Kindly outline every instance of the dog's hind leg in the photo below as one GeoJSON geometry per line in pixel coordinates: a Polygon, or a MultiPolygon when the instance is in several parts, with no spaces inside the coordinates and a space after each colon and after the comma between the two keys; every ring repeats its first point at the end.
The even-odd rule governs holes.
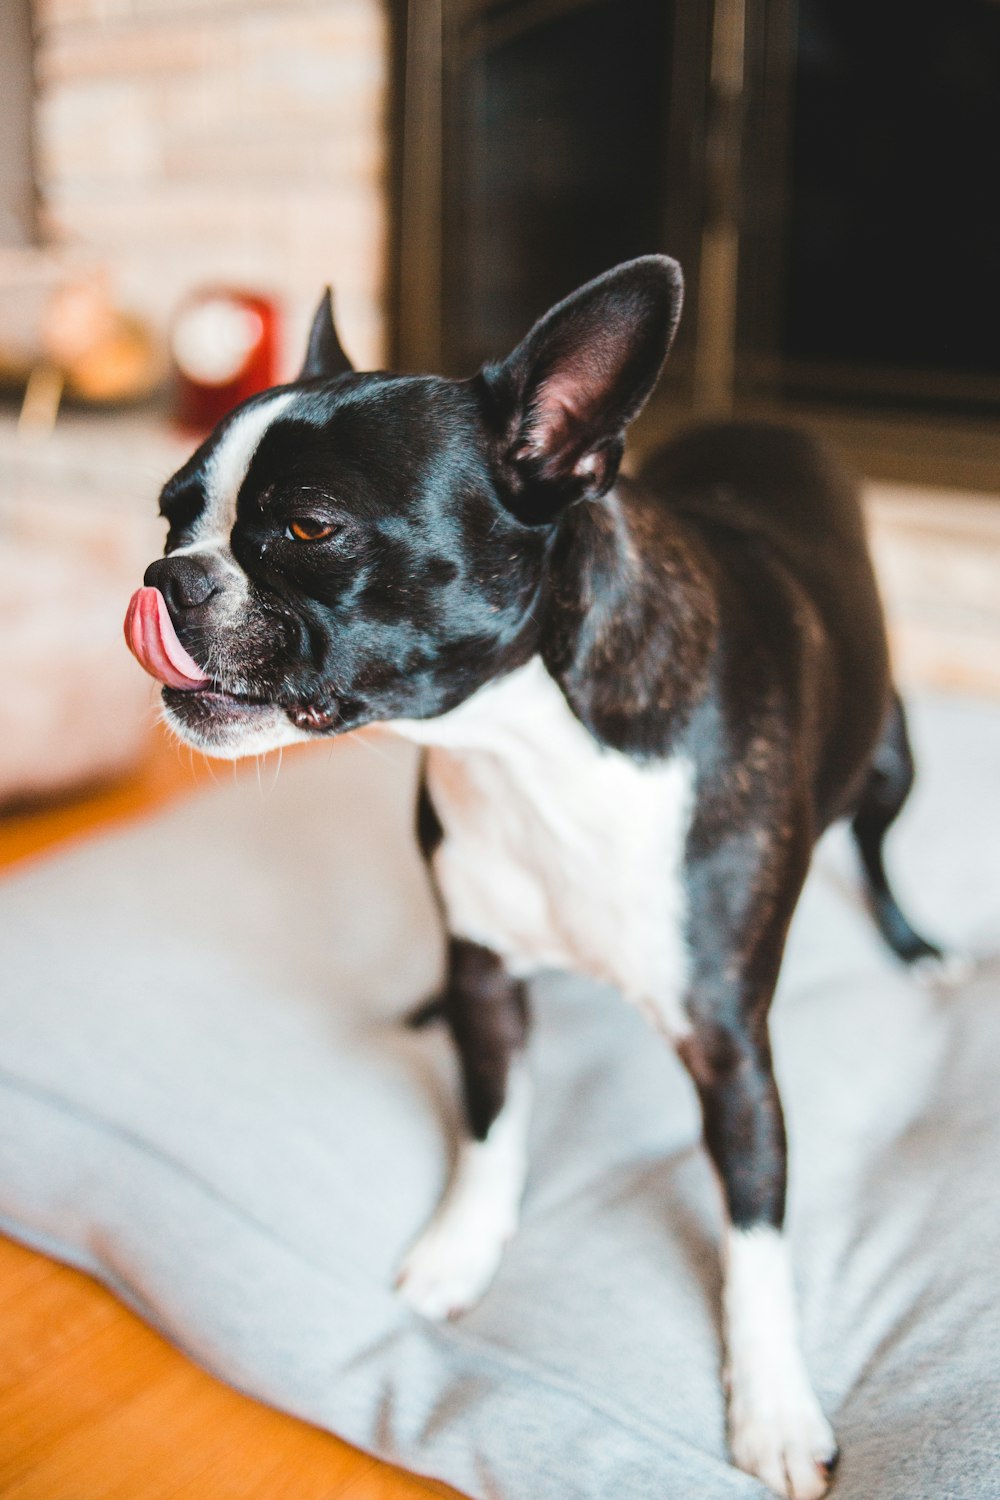
{"type": "Polygon", "coordinates": [[[510,977],[497,955],[475,944],[454,938],[449,943],[447,980],[439,1004],[459,1051],[469,1135],[462,1141],[448,1187],[434,1216],[403,1261],[396,1283],[404,1297],[420,1314],[437,1319],[456,1316],[478,1302],[494,1277],[505,1245],[516,1229],[527,1168],[527,1137],[532,1092],[524,1055],[529,1021],[524,983],[510,977]]]}
{"type": "Polygon", "coordinates": [[[883,735],[876,750],[851,825],[867,880],[868,894],[873,916],[884,939],[900,959],[909,964],[924,962],[934,965],[943,959],[942,951],[915,931],[900,908],[890,887],[884,867],[883,846],[885,835],[903,807],[914,781],[914,765],[903,707],[897,694],[893,702],[883,735]]]}

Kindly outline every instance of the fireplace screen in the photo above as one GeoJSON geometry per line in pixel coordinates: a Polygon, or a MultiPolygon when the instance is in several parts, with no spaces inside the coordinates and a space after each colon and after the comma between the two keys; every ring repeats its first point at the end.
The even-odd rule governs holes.
{"type": "Polygon", "coordinates": [[[464,371],[511,348],[536,316],[587,279],[621,260],[662,248],[669,188],[665,176],[671,7],[662,0],[613,0],[558,8],[529,2],[472,18],[458,33],[454,84],[446,117],[444,253],[445,318],[443,357],[448,370],[464,371]]]}
{"type": "Polygon", "coordinates": [[[776,317],[770,333],[787,390],[910,404],[1000,404],[1000,194],[1000,4],[984,0],[799,0],[787,51],[795,72],[787,103],[788,146],[783,180],[772,184],[773,200],[784,205],[780,258],[770,257],[770,271],[781,273],[772,297],[776,317]]]}
{"type": "Polygon", "coordinates": [[[689,292],[670,379],[695,405],[773,407],[804,401],[850,410],[987,414],[1000,407],[1000,368],[996,284],[1000,248],[1000,6],[993,0],[559,0],[413,0],[401,16],[405,50],[397,353],[402,366],[463,374],[508,350],[547,305],[617,261],[659,249],[683,263],[689,292]]]}

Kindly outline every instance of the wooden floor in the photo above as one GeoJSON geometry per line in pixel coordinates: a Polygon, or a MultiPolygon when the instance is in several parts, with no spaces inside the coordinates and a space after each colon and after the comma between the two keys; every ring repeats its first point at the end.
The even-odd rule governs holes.
{"type": "MultiPolygon", "coordinates": [[[[0,1237],[0,1495],[5,1500],[344,1500],[419,1500],[454,1492],[383,1465],[334,1438],[234,1392],[191,1363],[126,1310],[96,1282],[0,1237]]],[[[126,782],[55,806],[9,814],[0,820],[0,866],[9,867],[188,793],[209,776],[208,768],[160,738],[142,769],[126,782]]]]}

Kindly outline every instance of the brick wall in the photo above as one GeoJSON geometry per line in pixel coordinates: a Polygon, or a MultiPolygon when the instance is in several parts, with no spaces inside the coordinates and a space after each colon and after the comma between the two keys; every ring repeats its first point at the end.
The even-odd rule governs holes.
{"type": "Polygon", "coordinates": [[[220,280],[279,293],[286,308],[286,363],[290,372],[301,352],[308,315],[324,282],[333,282],[344,345],[360,365],[371,367],[383,359],[386,210],[386,110],[388,27],[382,0],[36,0],[37,138],[43,233],[62,243],[87,246],[111,266],[118,295],[162,329],[180,298],[192,286],[220,280]]]}

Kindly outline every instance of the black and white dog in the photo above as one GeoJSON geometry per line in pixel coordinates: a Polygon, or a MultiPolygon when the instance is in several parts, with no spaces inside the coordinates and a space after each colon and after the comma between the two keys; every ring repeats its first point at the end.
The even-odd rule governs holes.
{"type": "Polygon", "coordinates": [[[525,1064],[527,974],[554,965],[614,983],[676,1047],[699,1092],[706,1142],[726,1199],[724,1319],[731,1447],[736,1463],[795,1500],[823,1494],[837,1454],[834,1436],[815,1399],[800,1351],[784,1221],[787,1151],[768,1038],[768,1013],[788,928],[819,833],[839,816],[851,817],[880,929],[907,963],[938,954],[908,926],[885,881],[881,841],[912,785],[912,764],[901,705],[892,688],[880,607],[854,492],[810,439],[790,430],[728,423],[695,431],[660,451],[635,483],[618,476],[625,430],[654,388],[680,312],[682,279],[674,261],[648,256],[613,269],[549,311],[507,360],[462,381],[353,372],[335,333],[328,296],[320,303],[300,379],[247,401],[223,421],[161,493],[168,543],[130,604],[125,633],[140,662],[162,682],[167,720],[188,743],[228,759],[380,723],[427,746],[417,828],[449,930],[448,974],[439,1002],[461,1056],[469,1130],[444,1201],[400,1269],[401,1294],[428,1317],[452,1316],[483,1296],[517,1220],[525,1173],[530,1086],[525,1064]]]}

